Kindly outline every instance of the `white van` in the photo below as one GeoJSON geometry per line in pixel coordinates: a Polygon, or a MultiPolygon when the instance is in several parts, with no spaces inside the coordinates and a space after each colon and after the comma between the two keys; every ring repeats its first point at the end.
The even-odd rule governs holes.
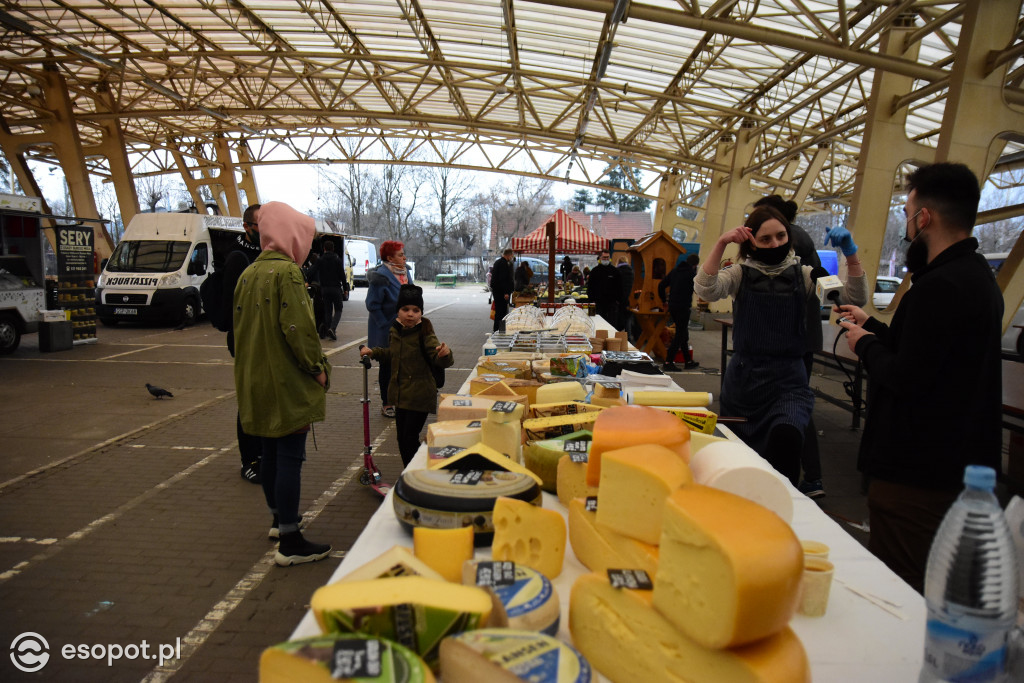
{"type": "Polygon", "coordinates": [[[199,287],[206,278],[215,254],[226,254],[237,240],[244,239],[242,220],[238,218],[192,213],[145,213],[136,215],[125,230],[124,236],[105,263],[96,286],[96,313],[104,325],[116,325],[120,320],[173,323],[194,323],[202,311],[199,287]]]}
{"type": "Polygon", "coordinates": [[[376,266],[378,262],[376,245],[367,240],[350,238],[345,240],[345,249],[352,265],[353,275],[353,282],[355,286],[368,286],[368,272],[376,266]]]}

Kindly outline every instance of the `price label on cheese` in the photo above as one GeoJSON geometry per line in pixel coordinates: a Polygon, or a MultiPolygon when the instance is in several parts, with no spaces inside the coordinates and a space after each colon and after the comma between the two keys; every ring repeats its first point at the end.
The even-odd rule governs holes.
{"type": "Polygon", "coordinates": [[[621,391],[622,387],[621,382],[599,382],[600,385],[606,388],[611,389],[617,390],[621,391]]]}
{"type": "Polygon", "coordinates": [[[481,428],[483,423],[479,420],[474,420],[467,424],[467,428],[481,428]]]}
{"type": "Polygon", "coordinates": [[[452,404],[453,406],[457,406],[462,407],[472,406],[472,399],[453,399],[452,404]]]}
{"type": "Polygon", "coordinates": [[[569,454],[571,461],[575,463],[587,463],[590,441],[583,439],[576,439],[567,441],[563,445],[564,451],[569,454]]]}
{"type": "Polygon", "coordinates": [[[464,450],[463,448],[457,446],[449,445],[450,446],[445,446],[435,452],[432,457],[435,459],[448,458],[464,450]]]}
{"type": "Polygon", "coordinates": [[[483,471],[479,470],[467,470],[465,471],[458,471],[454,472],[450,480],[450,483],[458,485],[476,485],[481,479],[483,475],[483,471]]]}
{"type": "Polygon", "coordinates": [[[646,571],[638,569],[608,569],[607,572],[611,586],[614,588],[624,588],[632,590],[653,590],[653,584],[649,576],[646,571]]]}
{"type": "Polygon", "coordinates": [[[597,512],[597,496],[586,496],[585,502],[584,509],[589,512],[597,512]]]}
{"type": "Polygon", "coordinates": [[[490,410],[494,412],[507,413],[511,413],[515,411],[518,404],[513,401],[500,401],[493,404],[490,410]]]}
{"type": "Polygon", "coordinates": [[[507,561],[482,561],[477,564],[476,571],[476,584],[479,586],[485,586],[496,587],[512,585],[515,581],[515,562],[507,561]]]}
{"type": "Polygon", "coordinates": [[[331,671],[333,679],[372,678],[381,676],[381,644],[379,640],[373,639],[340,639],[335,642],[332,656],[331,671]]]}
{"type": "Polygon", "coordinates": [[[587,452],[568,452],[571,462],[576,463],[588,463],[589,459],[589,456],[587,452]]]}

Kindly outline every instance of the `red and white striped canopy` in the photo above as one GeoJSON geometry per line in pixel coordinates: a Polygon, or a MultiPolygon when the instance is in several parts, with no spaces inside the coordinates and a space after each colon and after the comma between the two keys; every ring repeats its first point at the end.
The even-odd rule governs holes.
{"type": "Polygon", "coordinates": [[[599,236],[573,219],[564,211],[559,209],[551,216],[544,220],[538,228],[521,238],[512,238],[509,243],[509,248],[518,253],[547,254],[549,250],[549,242],[546,225],[554,219],[556,238],[555,252],[561,254],[596,254],[608,247],[608,240],[599,236]]]}

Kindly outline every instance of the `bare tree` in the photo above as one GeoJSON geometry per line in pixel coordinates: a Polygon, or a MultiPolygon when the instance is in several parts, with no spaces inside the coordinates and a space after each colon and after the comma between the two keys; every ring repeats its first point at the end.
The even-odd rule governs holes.
{"type": "Polygon", "coordinates": [[[404,242],[410,238],[415,216],[420,201],[423,174],[417,168],[398,164],[384,167],[383,171],[374,181],[374,202],[379,212],[379,228],[382,235],[389,238],[404,242]]]}
{"type": "Polygon", "coordinates": [[[372,201],[373,180],[370,171],[356,164],[350,164],[345,170],[339,173],[324,171],[323,176],[327,183],[338,191],[341,195],[348,208],[350,228],[353,234],[377,234],[371,223],[365,219],[373,212],[372,201]]]}
{"type": "Polygon", "coordinates": [[[168,195],[167,179],[163,175],[148,175],[135,178],[136,189],[140,203],[144,209],[155,213],[159,205],[168,195]]]}
{"type": "Polygon", "coordinates": [[[426,174],[428,190],[436,203],[434,219],[427,221],[424,227],[424,235],[427,247],[433,256],[435,262],[462,256],[466,251],[452,238],[466,219],[472,196],[473,181],[470,177],[457,169],[442,166],[431,168],[426,174]]]}
{"type": "Polygon", "coordinates": [[[551,204],[551,181],[537,181],[518,175],[514,184],[509,188],[501,186],[493,189],[490,197],[492,212],[492,229],[491,244],[497,249],[502,248],[511,237],[522,236],[536,228],[545,217],[545,207],[551,204]]]}

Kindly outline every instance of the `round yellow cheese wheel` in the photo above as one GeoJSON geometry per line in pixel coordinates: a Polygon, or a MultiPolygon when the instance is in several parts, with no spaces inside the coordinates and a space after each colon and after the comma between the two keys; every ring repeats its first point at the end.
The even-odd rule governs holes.
{"type": "Polygon", "coordinates": [[[676,452],[688,465],[690,457],[690,431],[683,421],[673,414],[647,406],[629,405],[607,408],[601,412],[594,423],[592,441],[589,456],[586,481],[588,485],[597,486],[600,480],[601,455],[606,451],[647,444],[657,444],[676,452]]]}

